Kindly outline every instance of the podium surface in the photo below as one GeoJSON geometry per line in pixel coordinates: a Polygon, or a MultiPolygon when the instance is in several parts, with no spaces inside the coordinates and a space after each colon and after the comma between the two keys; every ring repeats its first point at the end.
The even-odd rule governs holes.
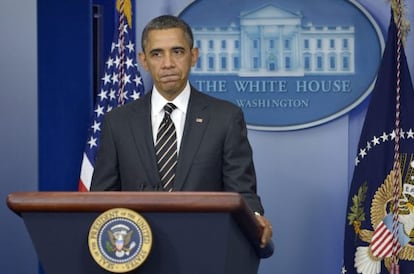
{"type": "Polygon", "coordinates": [[[259,249],[260,229],[253,214],[239,194],[222,192],[100,192],[22,192],[9,194],[7,201],[8,206],[23,219],[27,228],[46,274],[64,274],[68,273],[86,274],[111,273],[98,265],[91,256],[88,246],[88,235],[91,225],[101,213],[114,208],[125,208],[133,210],[143,216],[152,230],[153,243],[149,256],[141,266],[128,273],[163,274],[250,274],[257,273],[260,259],[259,249]]]}

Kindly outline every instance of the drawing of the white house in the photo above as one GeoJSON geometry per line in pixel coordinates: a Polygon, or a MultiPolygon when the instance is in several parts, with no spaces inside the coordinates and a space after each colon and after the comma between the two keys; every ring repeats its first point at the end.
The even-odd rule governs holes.
{"type": "Polygon", "coordinates": [[[303,15],[299,12],[293,12],[281,9],[271,4],[252,10],[240,13],[239,22],[234,22],[227,26],[203,27],[194,27],[195,46],[199,48],[200,55],[197,65],[193,70],[193,74],[205,75],[214,74],[260,77],[273,76],[292,76],[329,75],[350,75],[355,73],[355,31],[354,26],[316,26],[311,23],[303,24],[303,15]]]}

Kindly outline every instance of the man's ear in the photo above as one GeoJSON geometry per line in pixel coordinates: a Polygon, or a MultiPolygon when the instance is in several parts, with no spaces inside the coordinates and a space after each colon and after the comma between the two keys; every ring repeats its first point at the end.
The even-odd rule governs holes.
{"type": "Polygon", "coordinates": [[[191,50],[192,62],[192,66],[193,66],[197,63],[199,54],[199,52],[198,48],[192,48],[191,50]]]}
{"type": "Polygon", "coordinates": [[[145,53],[141,51],[142,52],[139,52],[138,56],[141,64],[143,68],[147,71],[148,71],[148,65],[147,65],[145,53]]]}

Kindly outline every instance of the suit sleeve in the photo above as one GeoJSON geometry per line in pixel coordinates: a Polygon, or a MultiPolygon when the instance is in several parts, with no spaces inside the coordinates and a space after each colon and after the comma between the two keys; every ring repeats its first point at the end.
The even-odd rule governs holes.
{"type": "Polygon", "coordinates": [[[96,159],[94,172],[92,178],[90,190],[93,191],[101,191],[120,190],[120,184],[118,166],[117,154],[115,144],[112,133],[110,121],[106,115],[103,123],[100,144],[96,159]]]}
{"type": "Polygon", "coordinates": [[[227,132],[224,144],[223,163],[223,181],[225,190],[239,192],[244,198],[252,210],[263,214],[264,212],[259,196],[257,195],[256,178],[255,170],[252,155],[252,150],[247,137],[247,130],[242,111],[238,108],[231,120],[227,132]]]}

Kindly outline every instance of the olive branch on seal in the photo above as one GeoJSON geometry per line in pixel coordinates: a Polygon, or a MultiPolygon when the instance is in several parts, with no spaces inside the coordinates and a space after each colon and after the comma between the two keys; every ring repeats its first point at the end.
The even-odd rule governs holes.
{"type": "Polygon", "coordinates": [[[349,221],[348,225],[353,225],[356,236],[359,235],[361,228],[361,223],[366,220],[365,215],[364,208],[363,204],[366,198],[367,188],[368,190],[368,188],[366,180],[359,188],[357,194],[352,197],[352,201],[353,203],[351,207],[350,205],[350,211],[348,214],[347,218],[349,221]]]}

